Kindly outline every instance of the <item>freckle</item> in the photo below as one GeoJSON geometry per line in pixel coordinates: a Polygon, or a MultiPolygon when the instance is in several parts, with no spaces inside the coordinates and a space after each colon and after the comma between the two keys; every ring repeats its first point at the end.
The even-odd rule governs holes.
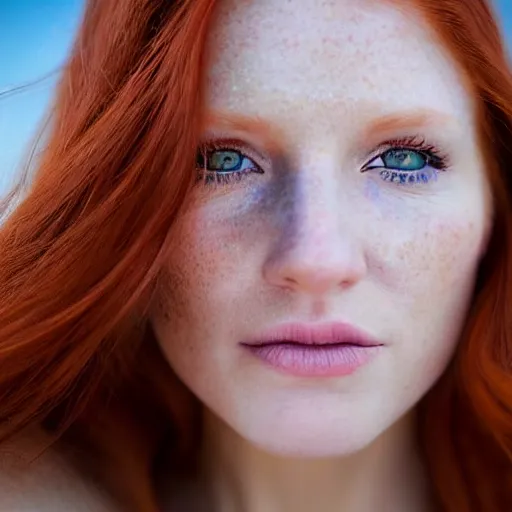
{"type": "Polygon", "coordinates": [[[366,76],[363,77],[363,82],[368,86],[369,90],[375,90],[376,88],[374,81],[371,80],[366,76]]]}
{"type": "Polygon", "coordinates": [[[171,321],[171,317],[169,312],[167,306],[163,300],[160,300],[158,304],[158,308],[160,312],[163,316],[166,321],[171,321]]]}

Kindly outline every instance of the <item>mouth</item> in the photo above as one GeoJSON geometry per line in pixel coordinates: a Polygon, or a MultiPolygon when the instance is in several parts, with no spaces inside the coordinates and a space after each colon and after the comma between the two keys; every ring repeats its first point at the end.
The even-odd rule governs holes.
{"type": "Polygon", "coordinates": [[[384,344],[358,329],[348,324],[339,323],[319,324],[295,324],[282,325],[264,332],[250,340],[241,343],[242,347],[263,363],[281,372],[297,376],[329,377],[350,375],[362,366],[370,362],[381,350],[384,344]]]}

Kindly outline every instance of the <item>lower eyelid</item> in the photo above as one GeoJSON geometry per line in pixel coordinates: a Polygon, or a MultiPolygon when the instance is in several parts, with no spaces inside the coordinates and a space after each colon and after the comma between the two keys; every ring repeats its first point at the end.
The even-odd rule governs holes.
{"type": "Polygon", "coordinates": [[[254,173],[261,173],[256,169],[247,168],[243,170],[229,171],[211,171],[201,168],[197,168],[198,174],[198,181],[202,181],[205,187],[221,187],[233,184],[236,184],[247,178],[254,173]]]}
{"type": "Polygon", "coordinates": [[[385,169],[381,170],[379,173],[380,178],[386,182],[395,183],[399,185],[409,185],[426,184],[436,180],[440,171],[433,168],[428,168],[426,169],[411,171],[401,171],[385,169]]]}

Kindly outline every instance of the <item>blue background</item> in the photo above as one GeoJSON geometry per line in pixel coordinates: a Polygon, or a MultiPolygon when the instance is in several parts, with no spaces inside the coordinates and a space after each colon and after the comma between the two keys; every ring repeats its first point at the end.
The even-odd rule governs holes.
{"type": "MultiPolygon", "coordinates": [[[[57,78],[56,71],[65,58],[77,27],[84,4],[84,0],[0,0],[0,92],[47,77],[43,80],[17,94],[0,96],[0,194],[5,191],[12,178],[43,115],[57,78]]],[[[512,0],[495,0],[509,46],[512,50],[512,0]]]]}

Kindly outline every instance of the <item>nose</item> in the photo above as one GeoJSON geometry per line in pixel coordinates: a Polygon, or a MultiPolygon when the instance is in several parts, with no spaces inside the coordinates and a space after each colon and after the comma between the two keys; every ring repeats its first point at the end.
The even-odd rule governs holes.
{"type": "Polygon", "coordinates": [[[269,252],[263,267],[264,278],[270,284],[317,297],[352,287],[366,276],[367,268],[365,255],[358,235],[361,231],[357,216],[348,203],[354,202],[338,192],[341,187],[337,187],[327,174],[321,181],[312,186],[305,181],[298,184],[293,198],[285,201],[289,206],[288,211],[279,215],[287,220],[279,222],[278,234],[269,252]]]}

